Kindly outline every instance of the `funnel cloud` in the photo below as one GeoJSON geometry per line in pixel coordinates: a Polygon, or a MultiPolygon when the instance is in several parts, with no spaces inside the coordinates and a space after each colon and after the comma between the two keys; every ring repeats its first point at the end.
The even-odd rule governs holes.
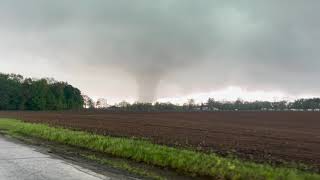
{"type": "Polygon", "coordinates": [[[156,1],[140,0],[136,1],[126,0],[85,0],[71,1],[59,0],[53,1],[31,0],[27,1],[15,0],[0,0],[0,63],[5,65],[0,71],[13,70],[19,71],[22,67],[26,68],[23,72],[38,72],[45,75],[66,78],[77,85],[86,92],[93,95],[106,96],[135,97],[141,101],[150,102],[162,97],[178,96],[196,92],[206,92],[230,86],[238,86],[246,89],[272,91],[277,90],[292,94],[307,94],[320,95],[320,86],[317,79],[320,74],[320,30],[319,13],[320,2],[316,1],[285,0],[275,1],[225,0],[227,1],[209,0],[196,1],[190,0],[168,0],[156,1]],[[50,70],[41,70],[40,64],[44,65],[50,70]],[[90,79],[100,79],[97,82],[90,79]],[[37,64],[37,59],[42,62],[37,64]]]}

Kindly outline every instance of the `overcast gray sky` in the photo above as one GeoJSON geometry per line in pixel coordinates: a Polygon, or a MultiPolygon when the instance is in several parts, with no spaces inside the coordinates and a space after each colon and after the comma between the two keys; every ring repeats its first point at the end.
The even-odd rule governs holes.
{"type": "Polygon", "coordinates": [[[0,71],[19,73],[27,76],[40,77],[51,77],[68,82],[78,87],[85,93],[94,97],[104,97],[116,100],[126,99],[131,100],[139,99],[147,101],[167,97],[183,97],[192,94],[208,94],[225,89],[231,86],[241,88],[249,92],[279,92],[284,96],[312,95],[320,96],[320,44],[320,1],[316,0],[213,0],[163,0],[159,1],[141,0],[58,0],[53,1],[33,0],[0,0],[0,71]]]}

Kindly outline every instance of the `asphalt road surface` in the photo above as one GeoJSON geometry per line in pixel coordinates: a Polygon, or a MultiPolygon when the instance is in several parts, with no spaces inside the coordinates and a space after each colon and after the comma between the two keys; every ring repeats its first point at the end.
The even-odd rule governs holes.
{"type": "Polygon", "coordinates": [[[35,148],[11,141],[4,137],[0,136],[0,180],[96,180],[127,179],[120,175],[114,174],[110,172],[110,176],[102,175],[94,172],[90,170],[79,166],[58,158],[49,155],[38,151],[35,148]]]}

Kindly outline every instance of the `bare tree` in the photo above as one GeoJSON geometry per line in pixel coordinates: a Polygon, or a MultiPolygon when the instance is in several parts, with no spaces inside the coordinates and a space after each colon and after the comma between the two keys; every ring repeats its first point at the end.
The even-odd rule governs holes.
{"type": "Polygon", "coordinates": [[[95,104],[93,100],[94,99],[92,99],[88,96],[87,95],[83,95],[84,104],[84,108],[88,108],[91,109],[95,108],[95,104]]]}
{"type": "Polygon", "coordinates": [[[107,103],[107,99],[101,98],[99,98],[96,103],[96,108],[102,108],[100,109],[107,108],[108,104],[107,103]]]}

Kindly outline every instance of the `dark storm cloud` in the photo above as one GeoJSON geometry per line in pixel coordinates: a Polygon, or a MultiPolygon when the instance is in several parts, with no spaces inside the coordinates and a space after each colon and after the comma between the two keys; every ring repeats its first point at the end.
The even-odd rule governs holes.
{"type": "Polygon", "coordinates": [[[320,90],[320,84],[315,83],[320,74],[319,48],[320,32],[319,13],[320,2],[315,0],[305,1],[294,0],[270,1],[224,1],[204,0],[200,1],[184,0],[167,0],[157,1],[139,0],[135,1],[127,0],[103,0],[51,1],[31,0],[27,1],[17,0],[0,0],[0,47],[13,51],[22,52],[44,57],[62,65],[66,62],[71,62],[75,66],[88,66],[109,69],[113,67],[122,68],[136,78],[139,94],[141,100],[150,101],[154,99],[159,83],[174,82],[188,92],[194,89],[210,90],[229,85],[237,85],[254,89],[278,89],[291,93],[315,93],[320,90]]]}

